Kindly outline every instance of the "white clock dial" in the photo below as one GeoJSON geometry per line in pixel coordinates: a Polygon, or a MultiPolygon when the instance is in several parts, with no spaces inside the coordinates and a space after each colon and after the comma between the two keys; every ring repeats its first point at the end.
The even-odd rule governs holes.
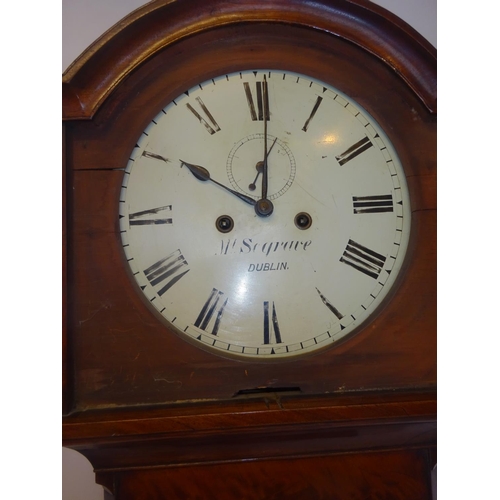
{"type": "Polygon", "coordinates": [[[120,227],[125,255],[140,290],[170,326],[193,342],[222,354],[263,359],[296,356],[330,346],[369,320],[393,286],[403,263],[410,232],[410,202],[403,168],[386,134],[370,115],[354,101],[331,86],[306,76],[282,71],[255,71],[227,74],[192,87],[161,110],[139,138],[127,166],[120,199],[120,227]]]}

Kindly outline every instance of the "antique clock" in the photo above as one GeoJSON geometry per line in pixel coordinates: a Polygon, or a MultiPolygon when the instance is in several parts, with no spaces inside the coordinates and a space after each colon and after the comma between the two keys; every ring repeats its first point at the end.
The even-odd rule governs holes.
{"type": "Polygon", "coordinates": [[[64,303],[63,444],[83,453],[94,466],[97,481],[117,498],[430,498],[430,471],[436,460],[436,230],[436,50],[400,19],[365,0],[203,2],[184,0],[150,2],[105,34],[68,69],[63,78],[64,172],[64,303]]]}

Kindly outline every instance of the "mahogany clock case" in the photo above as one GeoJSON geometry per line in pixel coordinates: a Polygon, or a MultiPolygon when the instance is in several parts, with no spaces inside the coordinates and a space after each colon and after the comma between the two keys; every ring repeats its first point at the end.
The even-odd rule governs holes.
{"type": "Polygon", "coordinates": [[[380,7],[365,0],[322,0],[214,1],[184,0],[150,2],[130,15],[97,41],[68,69],[63,78],[64,279],[63,310],[63,444],[83,453],[92,462],[97,480],[119,499],[159,498],[400,498],[405,500],[431,498],[430,473],[436,457],[436,50],[406,24],[380,7]],[[280,362],[243,361],[219,356],[190,344],[168,329],[143,297],[129,271],[121,242],[118,209],[124,170],[140,134],[161,109],[179,95],[207,79],[247,69],[268,69],[305,74],[331,85],[358,102],[386,132],[403,165],[411,199],[411,231],[409,247],[398,281],[374,317],[343,341],[317,353],[280,362]]]}
{"type": "Polygon", "coordinates": [[[387,18],[387,12],[363,2],[268,2],[257,6],[250,2],[183,2],[153,4],[107,35],[66,73],[63,87],[65,204],[64,389],[66,412],[111,408],[232,401],[251,392],[279,391],[309,398],[335,393],[405,390],[415,393],[436,390],[436,195],[436,148],[435,51],[403,22],[387,18]],[[124,169],[139,136],[154,116],[174,98],[199,83],[216,76],[253,68],[267,68],[306,74],[333,85],[362,105],[386,131],[403,164],[410,192],[412,213],[410,245],[400,280],[375,317],[346,340],[316,354],[278,363],[234,360],[195,347],[164,326],[151,306],[143,299],[128,269],[120,239],[118,205],[124,169]],[[370,25],[365,34],[351,22],[352,15],[370,25]]]}

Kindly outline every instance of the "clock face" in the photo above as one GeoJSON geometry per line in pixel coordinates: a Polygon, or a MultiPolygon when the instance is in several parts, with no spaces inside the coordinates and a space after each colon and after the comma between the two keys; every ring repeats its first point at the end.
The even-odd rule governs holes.
{"type": "Polygon", "coordinates": [[[127,165],[120,200],[120,227],[126,259],[141,292],[171,328],[196,344],[224,355],[264,359],[297,356],[331,346],[371,318],[395,283],[405,255],[410,232],[410,202],[404,172],[395,150],[383,130],[363,108],[333,87],[308,76],[280,71],[256,70],[223,75],[190,88],[160,111],[141,135],[127,165]]]}

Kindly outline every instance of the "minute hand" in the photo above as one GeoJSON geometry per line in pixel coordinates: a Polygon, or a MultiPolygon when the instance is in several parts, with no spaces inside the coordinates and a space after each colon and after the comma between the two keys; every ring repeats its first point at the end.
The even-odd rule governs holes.
{"type": "Polygon", "coordinates": [[[254,207],[257,215],[261,217],[267,217],[272,214],[274,209],[273,204],[267,197],[268,193],[268,156],[270,152],[267,149],[267,132],[268,110],[268,102],[267,81],[264,75],[264,80],[262,85],[263,93],[264,121],[264,155],[262,172],[263,176],[262,181],[262,186],[261,199],[256,202],[254,207]]]}
{"type": "Polygon", "coordinates": [[[250,197],[236,191],[226,186],[211,178],[209,171],[205,168],[201,166],[188,163],[182,160],[178,160],[184,165],[185,165],[196,178],[202,181],[210,181],[224,189],[237,197],[243,201],[253,206],[256,203],[254,199],[250,197]]]}
{"type": "Polygon", "coordinates": [[[268,158],[269,152],[267,148],[267,134],[268,102],[267,81],[264,75],[264,79],[262,87],[263,91],[264,122],[264,153],[263,168],[262,191],[262,199],[267,199],[268,185],[268,158]]]}

